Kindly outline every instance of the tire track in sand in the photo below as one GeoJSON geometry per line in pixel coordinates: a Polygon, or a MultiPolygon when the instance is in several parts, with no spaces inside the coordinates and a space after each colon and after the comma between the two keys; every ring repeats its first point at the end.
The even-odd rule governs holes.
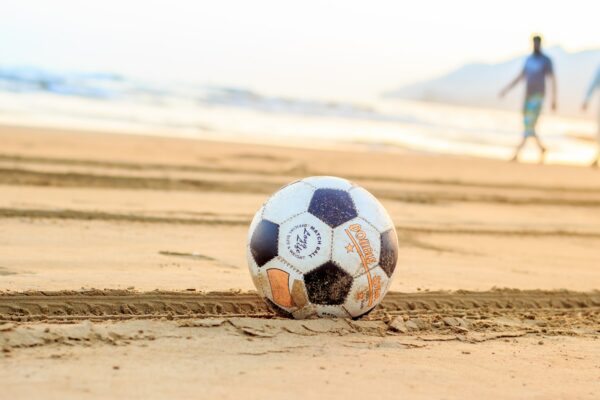
{"type": "MultiPolygon", "coordinates": [[[[271,194],[287,182],[276,182],[258,179],[251,181],[247,180],[227,181],[213,179],[162,177],[146,177],[122,175],[106,175],[78,172],[52,172],[15,168],[0,168],[0,184],[7,185],[20,185],[58,187],[68,188],[81,187],[111,189],[194,191],[236,193],[271,194]]],[[[578,207],[600,207],[600,199],[596,193],[590,194],[586,197],[574,197],[567,192],[561,196],[551,197],[544,194],[520,196],[513,193],[494,194],[441,191],[437,192],[408,190],[373,190],[373,194],[378,198],[407,203],[426,204],[449,203],[455,202],[464,203],[478,203],[501,204],[520,206],[536,205],[578,207]]]]}
{"type": "MultiPolygon", "coordinates": [[[[128,213],[115,213],[98,211],[38,209],[14,208],[0,208],[0,219],[5,218],[48,219],[82,221],[95,221],[164,224],[203,225],[249,226],[251,220],[250,216],[246,217],[225,215],[201,215],[191,218],[174,217],[162,215],[155,215],[128,213]]],[[[395,227],[403,239],[405,244],[437,251],[450,251],[452,250],[425,244],[415,239],[411,234],[436,234],[467,235],[548,237],[573,237],[595,239],[600,239],[600,232],[559,229],[499,229],[480,227],[476,228],[458,227],[422,227],[405,225],[395,227]]]]}
{"type": "MultiPolygon", "coordinates": [[[[30,163],[82,167],[90,167],[110,169],[118,169],[134,171],[152,171],[231,173],[251,173],[257,175],[275,176],[288,175],[296,175],[300,171],[302,176],[307,175],[323,175],[323,171],[314,171],[307,169],[304,164],[282,169],[279,163],[284,162],[290,162],[290,159],[282,158],[281,159],[266,155],[249,155],[238,154],[231,157],[236,158],[260,158],[277,162],[277,168],[273,170],[268,170],[244,167],[237,168],[209,165],[173,164],[121,162],[117,161],[43,157],[8,154],[0,154],[0,162],[23,163],[30,163]]],[[[600,193],[600,187],[568,186],[555,186],[528,184],[479,182],[475,181],[466,181],[454,179],[433,179],[384,176],[370,175],[351,175],[346,176],[352,180],[396,183],[405,184],[415,184],[441,186],[496,189],[501,190],[532,190],[550,192],[570,192],[594,194],[600,193]]]]}
{"type": "MultiPolygon", "coordinates": [[[[48,320],[108,319],[155,318],[223,317],[244,316],[270,318],[274,317],[265,304],[255,293],[225,292],[196,293],[192,292],[164,292],[158,291],[141,293],[117,290],[91,290],[86,291],[32,292],[16,293],[6,292],[0,293],[0,320],[25,321],[48,320]]],[[[469,292],[465,291],[409,293],[389,292],[371,317],[378,318],[389,315],[432,316],[463,316],[484,320],[493,316],[526,315],[533,312],[542,315],[585,313],[600,321],[600,291],[588,292],[530,290],[526,291],[502,289],[483,292],[469,292]]]]}

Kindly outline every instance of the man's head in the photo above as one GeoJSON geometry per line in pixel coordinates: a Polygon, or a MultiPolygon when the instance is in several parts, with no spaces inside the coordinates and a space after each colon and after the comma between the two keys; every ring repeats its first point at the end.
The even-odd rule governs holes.
{"type": "Polygon", "coordinates": [[[534,53],[540,53],[541,51],[541,46],[542,40],[541,36],[537,35],[534,35],[532,39],[534,53]]]}

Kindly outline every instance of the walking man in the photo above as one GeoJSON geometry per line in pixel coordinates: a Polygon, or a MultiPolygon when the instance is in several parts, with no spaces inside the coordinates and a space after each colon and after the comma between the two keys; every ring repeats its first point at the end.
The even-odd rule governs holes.
{"type": "MultiPolygon", "coordinates": [[[[588,91],[581,109],[585,110],[586,110],[593,95],[595,91],[600,89],[600,66],[599,66],[595,77],[588,91]]],[[[591,166],[594,167],[598,167],[600,160],[600,108],[599,106],[598,114],[597,118],[598,118],[597,126],[598,134],[598,151],[596,157],[591,166]]]]}
{"type": "Polygon", "coordinates": [[[519,75],[506,86],[500,93],[500,97],[503,97],[522,80],[525,80],[526,86],[526,91],[523,109],[524,127],[523,138],[516,148],[515,153],[511,161],[517,161],[519,156],[520,152],[526,143],[528,138],[533,138],[539,148],[541,154],[540,161],[543,163],[546,151],[546,147],[542,144],[535,129],[543,104],[546,92],[546,78],[551,79],[551,87],[552,95],[551,104],[552,110],[556,110],[556,80],[551,59],[541,51],[541,44],[542,40],[540,36],[534,36],[532,40],[533,42],[533,53],[527,57],[523,68],[519,75]]]}

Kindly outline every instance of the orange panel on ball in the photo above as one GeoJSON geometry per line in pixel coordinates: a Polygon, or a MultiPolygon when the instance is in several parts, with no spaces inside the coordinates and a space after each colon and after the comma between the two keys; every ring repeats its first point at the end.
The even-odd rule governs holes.
{"type": "Polygon", "coordinates": [[[273,268],[267,270],[267,274],[271,288],[273,300],[277,305],[284,307],[291,307],[294,305],[290,291],[289,286],[289,273],[279,269],[273,268]]]}

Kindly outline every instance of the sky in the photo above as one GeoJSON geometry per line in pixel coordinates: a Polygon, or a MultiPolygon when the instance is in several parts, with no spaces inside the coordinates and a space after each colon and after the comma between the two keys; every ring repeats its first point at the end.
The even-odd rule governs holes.
{"type": "Polygon", "coordinates": [[[338,1],[316,0],[290,1],[276,0],[146,1],[126,0],[4,0],[0,17],[0,66],[35,66],[63,70],[116,72],[148,79],[175,80],[242,87],[278,95],[329,98],[373,96],[401,85],[436,76],[469,62],[497,62],[528,52],[531,33],[543,33],[547,45],[559,45],[570,51],[600,48],[600,5],[593,1],[571,0],[567,2],[508,0],[492,2],[463,0],[445,1],[338,1]]]}

